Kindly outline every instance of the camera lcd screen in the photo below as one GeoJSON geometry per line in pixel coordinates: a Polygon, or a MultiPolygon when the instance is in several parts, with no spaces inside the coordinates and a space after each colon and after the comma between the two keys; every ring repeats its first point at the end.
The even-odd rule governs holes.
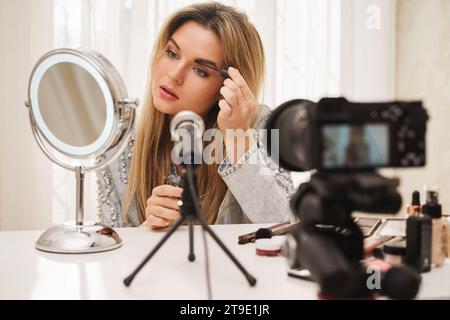
{"type": "Polygon", "coordinates": [[[389,164],[389,128],[387,124],[380,123],[372,124],[355,125],[351,124],[327,124],[321,126],[322,140],[322,168],[327,169],[337,169],[372,168],[386,166],[389,164]]]}

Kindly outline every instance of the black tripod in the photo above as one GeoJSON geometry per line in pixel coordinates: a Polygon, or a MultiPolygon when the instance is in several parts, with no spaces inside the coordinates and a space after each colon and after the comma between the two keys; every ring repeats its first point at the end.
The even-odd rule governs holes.
{"type": "Polygon", "coordinates": [[[246,270],[227,248],[223,243],[211,229],[201,216],[201,211],[198,199],[195,178],[194,166],[188,163],[185,167],[185,172],[183,177],[184,181],[184,189],[182,195],[182,204],[180,207],[181,216],[159,242],[137,268],[134,272],[124,279],[124,284],[128,287],[131,283],[136,275],[142,268],[177,229],[187,219],[189,227],[189,251],[188,260],[192,262],[195,258],[193,241],[193,226],[195,221],[199,221],[203,228],[216,242],[223,250],[244,275],[251,286],[255,285],[257,280],[250,274],[246,270]]]}
{"type": "Polygon", "coordinates": [[[298,255],[295,262],[294,267],[302,267],[309,270],[314,280],[318,282],[322,297],[347,298],[365,298],[370,297],[375,293],[380,293],[396,299],[410,299],[414,297],[418,290],[420,280],[418,274],[413,270],[407,267],[401,267],[391,268],[381,279],[381,288],[376,292],[367,286],[368,273],[366,268],[361,262],[364,256],[363,241],[363,235],[359,227],[351,217],[352,211],[383,213],[396,213],[401,206],[401,197],[397,190],[398,180],[385,178],[375,172],[345,173],[327,173],[318,171],[312,176],[309,183],[302,184],[296,194],[291,198],[291,208],[301,221],[296,229],[291,233],[298,242],[298,255]]]}

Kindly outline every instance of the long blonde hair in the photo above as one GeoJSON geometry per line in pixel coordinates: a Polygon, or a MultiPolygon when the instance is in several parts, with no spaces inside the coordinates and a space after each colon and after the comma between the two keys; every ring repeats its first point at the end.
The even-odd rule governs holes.
{"type": "MultiPolygon", "coordinates": [[[[163,26],[157,39],[152,53],[144,103],[139,126],[137,130],[127,191],[122,212],[125,223],[127,223],[126,214],[132,200],[136,201],[136,207],[142,220],[145,220],[145,211],[147,199],[151,196],[153,188],[164,183],[164,179],[170,169],[170,157],[171,149],[168,116],[158,111],[154,105],[151,89],[151,80],[155,63],[172,35],[180,26],[189,21],[193,21],[212,31],[217,35],[222,46],[224,62],[226,66],[232,66],[238,69],[243,76],[255,97],[259,97],[263,82],[264,72],[264,53],[261,40],[255,27],[250,23],[246,14],[239,12],[235,8],[214,2],[195,4],[181,9],[170,16],[163,26]]],[[[209,165],[201,164],[197,170],[197,184],[201,202],[203,218],[209,223],[214,223],[216,219],[218,210],[228,188],[218,173],[218,164],[209,165]]],[[[211,109],[205,121],[206,129],[217,127],[218,104],[211,109]]]]}

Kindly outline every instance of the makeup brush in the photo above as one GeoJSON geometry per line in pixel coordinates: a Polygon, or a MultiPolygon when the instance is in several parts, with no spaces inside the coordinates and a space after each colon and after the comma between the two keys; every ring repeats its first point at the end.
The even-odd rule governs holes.
{"type": "Polygon", "coordinates": [[[222,69],[220,72],[220,73],[224,79],[226,79],[230,78],[229,74],[227,70],[228,69],[222,69]]]}
{"type": "Polygon", "coordinates": [[[238,243],[243,244],[253,242],[257,239],[264,238],[271,238],[272,236],[276,236],[284,234],[289,232],[299,223],[294,223],[292,224],[288,222],[278,224],[274,225],[267,228],[261,228],[254,232],[238,236],[238,243]]]}
{"type": "Polygon", "coordinates": [[[291,225],[287,225],[280,228],[272,229],[266,228],[262,228],[258,229],[255,233],[255,239],[270,238],[274,236],[282,235],[291,231],[296,224],[289,224],[291,225]]]}

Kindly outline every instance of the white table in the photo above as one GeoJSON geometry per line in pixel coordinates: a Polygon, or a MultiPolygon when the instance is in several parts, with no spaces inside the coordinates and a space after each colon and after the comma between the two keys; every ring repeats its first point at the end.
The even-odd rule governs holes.
{"type": "MultiPolygon", "coordinates": [[[[129,275],[162,237],[162,232],[150,232],[143,228],[130,228],[116,229],[124,242],[121,248],[107,252],[78,255],[67,255],[47,253],[34,249],[34,243],[43,231],[26,231],[0,232],[0,299],[190,299],[207,299],[203,239],[200,228],[195,226],[195,263],[187,260],[189,239],[187,227],[182,227],[170,237],[166,243],[139,273],[129,288],[124,286],[122,280],[129,275]]],[[[243,275],[215,242],[207,235],[210,261],[212,292],[213,299],[317,299],[317,287],[314,283],[289,277],[286,273],[287,266],[284,257],[262,257],[255,254],[254,244],[237,245],[237,236],[267,225],[222,225],[211,227],[244,266],[258,281],[255,287],[250,287],[243,275]]],[[[444,266],[423,274],[423,281],[418,298],[450,298],[450,261],[448,258],[444,266]]]]}

